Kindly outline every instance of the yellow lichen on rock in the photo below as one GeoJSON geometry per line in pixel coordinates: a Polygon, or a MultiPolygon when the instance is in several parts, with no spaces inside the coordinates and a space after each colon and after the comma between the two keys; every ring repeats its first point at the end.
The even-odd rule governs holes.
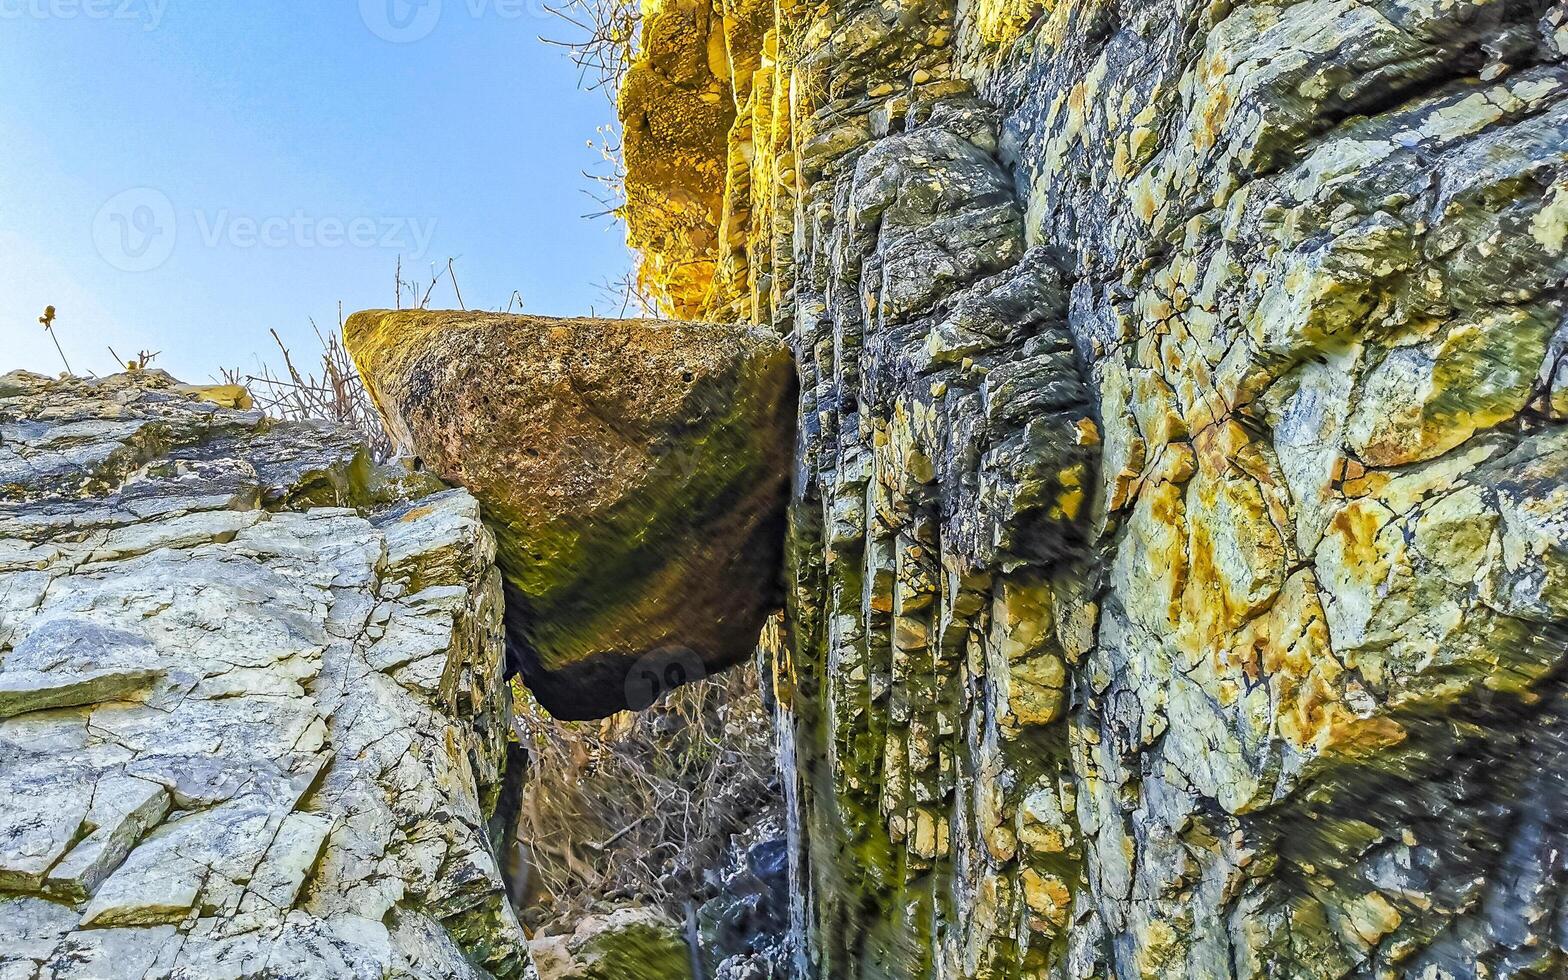
{"type": "Polygon", "coordinates": [[[245,387],[235,384],[221,385],[178,385],[175,390],[182,394],[226,408],[246,410],[253,408],[253,401],[249,392],[245,387]]]}
{"type": "Polygon", "coordinates": [[[704,297],[689,276],[669,280],[693,303],[771,326],[794,340],[803,386],[791,571],[789,739],[811,892],[802,913],[826,974],[977,977],[1474,975],[1474,969],[1563,971],[1568,953],[1547,928],[1523,923],[1506,950],[1474,913],[1437,898],[1457,888],[1474,911],[1495,900],[1520,922],[1568,894],[1568,878],[1530,857],[1518,878],[1504,825],[1530,826],[1557,798],[1533,773],[1560,766],[1568,706],[1561,641],[1568,624],[1568,329],[1563,318],[1568,111],[1564,15],[1498,3],[1194,0],[1161,6],[1022,0],[846,0],[779,6],[728,140],[704,297]]]}
{"type": "Polygon", "coordinates": [[[763,29],[771,22],[772,6],[756,0],[737,0],[718,9],[708,0],[646,0],[638,56],[628,70],[617,98],[622,128],[626,202],[621,212],[628,225],[628,243],[640,254],[642,283],[664,310],[677,317],[694,318],[705,314],[721,243],[719,236],[731,174],[731,131],[740,108],[749,102],[752,77],[760,66],[763,29]]]}
{"type": "Polygon", "coordinates": [[[1032,20],[1055,4],[1045,4],[1038,0],[979,0],[976,21],[980,35],[987,42],[998,45],[1006,45],[1022,35],[1032,20]]]}

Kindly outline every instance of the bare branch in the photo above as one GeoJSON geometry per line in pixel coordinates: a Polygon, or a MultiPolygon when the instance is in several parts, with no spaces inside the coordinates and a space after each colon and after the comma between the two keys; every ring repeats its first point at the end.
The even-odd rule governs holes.
{"type": "Polygon", "coordinates": [[[760,695],[755,665],[679,689],[643,714],[624,713],[598,723],[567,723],[551,719],[521,692],[515,722],[518,737],[533,756],[536,775],[526,788],[517,836],[531,849],[532,867],[544,889],[535,906],[521,910],[526,920],[573,921],[606,894],[654,902],[679,918],[688,899],[702,887],[704,873],[721,865],[731,836],[750,827],[775,794],[771,722],[760,695]]]}
{"type": "Polygon", "coordinates": [[[460,310],[466,310],[457,281],[455,277],[455,271],[453,265],[454,259],[449,257],[447,265],[447,272],[456,296],[460,310]]]}
{"type": "Polygon", "coordinates": [[[270,365],[259,360],[255,373],[245,373],[237,369],[222,369],[221,374],[225,383],[243,386],[248,390],[254,403],[266,414],[288,421],[327,421],[354,429],[363,437],[372,457],[378,461],[389,459],[394,453],[395,448],[341,340],[342,309],[339,305],[339,333],[326,335],[312,318],[311,325],[320,347],[318,356],[319,373],[303,372],[296,363],[293,352],[274,329],[270,333],[282,359],[283,377],[279,377],[270,365]]]}

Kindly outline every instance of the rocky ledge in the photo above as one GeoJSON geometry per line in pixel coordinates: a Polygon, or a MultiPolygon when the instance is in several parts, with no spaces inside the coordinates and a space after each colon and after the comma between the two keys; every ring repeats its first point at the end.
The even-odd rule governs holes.
{"type": "Polygon", "coordinates": [[[91,381],[14,373],[0,378],[0,798],[0,977],[454,977],[521,974],[526,946],[493,858],[503,840],[486,825],[506,780],[510,695],[504,680],[500,577],[493,567],[494,544],[470,495],[374,468],[355,438],[328,425],[275,423],[248,409],[240,389],[188,389],[155,371],[91,381]]]}

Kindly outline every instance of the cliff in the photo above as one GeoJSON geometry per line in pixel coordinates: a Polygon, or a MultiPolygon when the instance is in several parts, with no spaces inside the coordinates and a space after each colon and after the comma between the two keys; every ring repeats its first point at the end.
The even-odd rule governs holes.
{"type": "MultiPolygon", "coordinates": [[[[791,947],[805,980],[1563,976],[1568,967],[1568,186],[1568,13],[1535,0],[1045,3],[1028,0],[648,1],[639,53],[622,88],[628,224],[646,285],[685,323],[569,321],[430,311],[358,314],[347,338],[390,429],[419,454],[410,471],[372,466],[358,440],[330,426],[265,420],[236,388],[189,388],[148,370],[99,380],[0,377],[0,976],[522,976],[530,956],[504,880],[527,761],[509,736],[514,671],[560,713],[592,717],[647,703],[746,654],[758,629],[785,795],[787,844],[762,839],[724,867],[680,866],[660,880],[712,880],[692,923],[725,980],[768,974],[791,947]],[[777,925],[786,862],[793,943],[751,941],[777,925]]],[[[686,973],[676,924],[648,910],[603,909],[535,942],[538,976],[686,973]]],[[[646,728],[676,739],[679,712],[655,713],[646,728]]]]}
{"type": "Polygon", "coordinates": [[[825,978],[1551,976],[1566,971],[1563,658],[1568,649],[1568,255],[1568,21],[1561,7],[1532,2],[1042,3],[996,0],[747,4],[730,0],[660,0],[646,5],[642,48],[622,91],[629,221],[646,282],[677,315],[766,324],[793,343],[802,385],[791,532],[789,628],[770,648],[794,829],[795,916],[814,974],[825,978]]]}
{"type": "Polygon", "coordinates": [[[0,798],[0,977],[518,977],[527,961],[524,935],[507,900],[495,857],[507,840],[505,821],[489,823],[521,771],[507,745],[512,698],[504,674],[500,579],[475,499],[425,479],[373,467],[356,437],[326,424],[273,422],[250,410],[243,390],[187,388],[154,371],[96,380],[55,380],[19,372],[0,377],[0,798]]]}

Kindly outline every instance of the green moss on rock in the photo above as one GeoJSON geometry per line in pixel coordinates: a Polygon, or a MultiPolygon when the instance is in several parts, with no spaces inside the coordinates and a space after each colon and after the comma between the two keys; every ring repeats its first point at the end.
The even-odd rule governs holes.
{"type": "Polygon", "coordinates": [[[500,566],[508,584],[508,626],[518,667],[544,706],[563,717],[597,717],[627,707],[626,677],[630,667],[649,652],[690,649],[710,671],[729,665],[750,653],[765,615],[779,604],[782,519],[793,439],[794,366],[786,347],[768,332],[753,328],[662,321],[554,319],[459,312],[373,311],[352,316],[345,329],[348,346],[395,437],[435,473],[474,492],[498,541],[500,566]]]}

